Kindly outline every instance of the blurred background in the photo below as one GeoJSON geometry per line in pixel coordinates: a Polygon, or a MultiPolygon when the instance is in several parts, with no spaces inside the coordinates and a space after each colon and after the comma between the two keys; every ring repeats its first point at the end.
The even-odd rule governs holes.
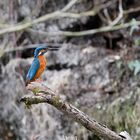
{"type": "Polygon", "coordinates": [[[140,140],[140,29],[138,25],[140,25],[140,0],[73,0],[73,4],[68,9],[64,10],[65,16],[60,15],[34,24],[27,28],[18,29],[16,25],[21,25],[22,28],[26,23],[30,23],[42,16],[64,8],[71,0],[1,0],[0,3],[0,140],[62,140],[66,137],[74,136],[79,140],[100,140],[96,135],[88,131],[84,127],[68,118],[53,107],[47,104],[34,105],[31,109],[27,109],[19,102],[20,98],[26,94],[31,94],[25,87],[25,77],[33,59],[33,53],[35,48],[35,44],[46,43],[50,46],[58,46],[61,48],[57,51],[49,52],[45,55],[48,61],[46,69],[42,76],[44,83],[50,88],[58,93],[66,100],[98,121],[103,123],[118,133],[124,130],[130,133],[134,140],[140,140]],[[87,32],[83,35],[81,31],[94,30],[91,34],[87,32]],[[80,32],[76,37],[72,32],[80,32]],[[15,27],[13,30],[9,27],[15,27]]]}

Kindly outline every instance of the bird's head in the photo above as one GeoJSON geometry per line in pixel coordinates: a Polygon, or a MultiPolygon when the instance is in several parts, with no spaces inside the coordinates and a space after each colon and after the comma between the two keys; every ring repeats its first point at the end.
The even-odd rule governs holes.
{"type": "Polygon", "coordinates": [[[39,45],[35,50],[34,53],[34,57],[38,57],[39,55],[43,55],[47,52],[48,48],[49,47],[45,44],[43,44],[39,45]]]}

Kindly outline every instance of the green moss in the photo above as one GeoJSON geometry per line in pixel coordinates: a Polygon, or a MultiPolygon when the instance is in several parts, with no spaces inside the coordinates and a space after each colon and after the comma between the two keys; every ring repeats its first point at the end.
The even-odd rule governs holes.
{"type": "Polygon", "coordinates": [[[62,102],[61,102],[59,97],[58,96],[54,96],[53,98],[53,102],[52,100],[54,106],[60,107],[62,104],[62,102]]]}
{"type": "Polygon", "coordinates": [[[40,89],[39,88],[35,88],[31,91],[35,94],[36,94],[40,92],[40,89]]]}
{"type": "Polygon", "coordinates": [[[32,106],[27,102],[25,102],[25,108],[30,109],[31,109],[32,106]]]}

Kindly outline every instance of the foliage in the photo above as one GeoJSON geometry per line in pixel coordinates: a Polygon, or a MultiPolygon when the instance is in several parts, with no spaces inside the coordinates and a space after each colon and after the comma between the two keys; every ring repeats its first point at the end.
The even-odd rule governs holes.
{"type": "Polygon", "coordinates": [[[132,25],[130,29],[130,34],[132,37],[133,32],[140,29],[139,28],[139,27],[136,23],[136,19],[132,19],[131,24],[132,22],[132,25]]]}
{"type": "Polygon", "coordinates": [[[129,69],[132,71],[134,71],[134,75],[137,75],[140,71],[140,61],[138,60],[132,60],[134,61],[130,61],[128,64],[129,69]]]}

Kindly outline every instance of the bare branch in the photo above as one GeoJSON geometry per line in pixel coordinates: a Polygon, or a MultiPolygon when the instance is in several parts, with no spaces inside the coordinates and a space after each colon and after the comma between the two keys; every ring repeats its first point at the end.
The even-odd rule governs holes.
{"type": "Polygon", "coordinates": [[[123,0],[119,0],[119,14],[117,18],[109,24],[112,26],[116,25],[122,18],[123,16],[123,14],[122,1],[123,0]]]}
{"type": "Polygon", "coordinates": [[[68,11],[78,0],[72,0],[60,11],[64,12],[68,11]]]}
{"type": "Polygon", "coordinates": [[[26,96],[22,98],[21,97],[21,102],[24,102],[28,107],[34,104],[42,103],[46,103],[50,104],[55,107],[60,111],[62,112],[69,117],[72,118],[79,123],[81,123],[84,127],[93,132],[99,136],[105,139],[110,140],[126,140],[125,138],[119,135],[112,131],[104,125],[98,122],[94,119],[92,119],[87,115],[69,103],[63,100],[51,90],[47,87],[44,85],[40,83],[32,82],[33,83],[29,84],[27,88],[32,91],[35,95],[31,96],[26,96]]]}
{"type": "Polygon", "coordinates": [[[108,12],[108,9],[106,7],[103,11],[103,12],[105,16],[105,18],[101,16],[103,15],[101,14],[100,14],[102,19],[104,20],[102,21],[107,21],[107,23],[111,23],[112,21],[110,16],[108,12]]]}
{"type": "Polygon", "coordinates": [[[48,32],[38,31],[31,29],[27,30],[34,33],[37,33],[41,35],[48,36],[59,36],[57,35],[62,36],[82,36],[89,35],[93,34],[91,35],[98,33],[105,32],[114,31],[130,27],[134,25],[135,24],[136,26],[140,26],[140,21],[135,21],[135,23],[131,22],[125,23],[123,25],[123,23],[119,25],[111,26],[107,26],[95,29],[88,30],[84,31],[74,32],[65,31],[53,32],[48,32]]]}
{"type": "MultiPolygon", "coordinates": [[[[56,32],[51,32],[51,33],[49,32],[37,31],[30,29],[29,30],[29,31],[36,32],[43,35],[48,36],[54,36],[58,35],[67,36],[81,36],[93,34],[99,33],[103,32],[112,31],[118,30],[126,28],[133,26],[133,23],[131,22],[127,22],[129,23],[124,23],[123,25],[123,23],[119,25],[111,26],[107,26],[96,29],[86,30],[87,31],[73,32],[62,31],[56,32]]],[[[41,22],[42,21],[47,20],[54,17],[58,18],[57,17],[60,13],[59,11],[51,14],[46,15],[46,17],[43,17],[36,20],[32,22],[30,22],[23,24],[15,26],[12,26],[8,28],[8,27],[4,29],[0,30],[0,35],[7,33],[18,31],[26,29],[31,26],[32,26],[32,24],[41,22]]],[[[140,21],[136,21],[135,24],[135,25],[140,26],[140,21]]],[[[64,16],[65,14],[64,15],[62,14],[61,16],[64,16]]],[[[76,13],[75,15],[77,16],[76,13]]]]}
{"type": "Polygon", "coordinates": [[[139,12],[140,11],[140,7],[135,7],[137,8],[133,8],[126,10],[124,10],[124,14],[126,15],[132,13],[139,12]]]}
{"type": "Polygon", "coordinates": [[[113,26],[117,24],[123,17],[123,13],[124,15],[122,5],[122,0],[119,0],[119,7],[118,5],[119,11],[119,15],[112,21],[110,16],[108,12],[108,9],[106,8],[103,10],[105,17],[100,13],[99,14],[100,18],[106,23],[107,23],[111,26],[113,26]]]}

